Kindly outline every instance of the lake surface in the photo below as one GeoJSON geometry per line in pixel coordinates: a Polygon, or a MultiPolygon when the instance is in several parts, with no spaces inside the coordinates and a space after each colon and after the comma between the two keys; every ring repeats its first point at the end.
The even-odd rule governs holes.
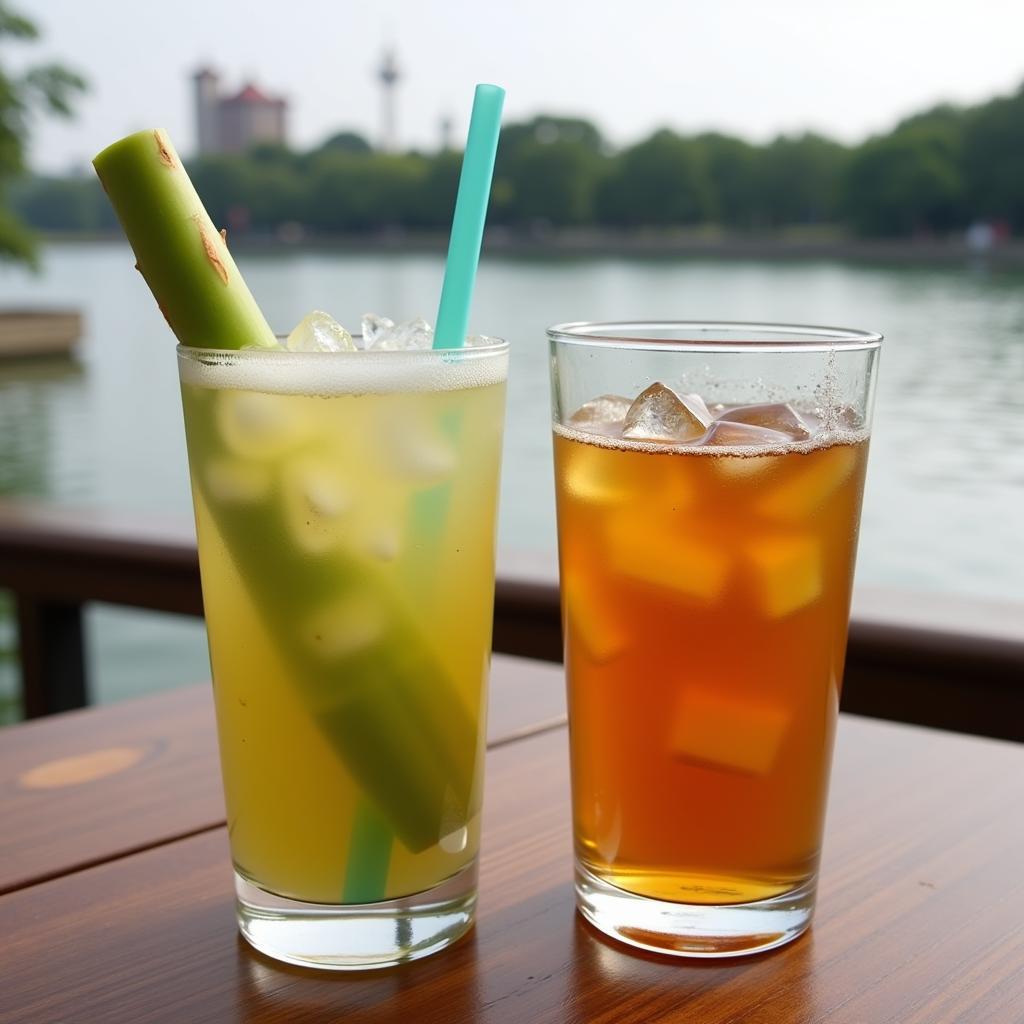
{"type": "MultiPolygon", "coordinates": [[[[727,319],[814,323],[875,329],[885,333],[858,564],[857,582],[985,597],[1024,600],[1024,552],[1019,523],[1024,516],[1024,272],[963,268],[894,268],[825,263],[726,262],[656,259],[490,259],[482,265],[471,330],[507,337],[513,343],[500,527],[501,545],[554,554],[555,540],[545,328],[552,323],[587,319],[727,319]]],[[[78,365],[0,365],[0,494],[29,494],[72,503],[191,515],[173,339],[136,271],[128,247],[117,242],[48,246],[41,275],[0,266],[0,305],[49,304],[79,307],[87,322],[78,365]]],[[[273,326],[286,331],[312,308],[324,308],[351,327],[368,309],[401,319],[434,312],[442,273],[440,256],[288,252],[240,256],[238,262],[273,326]]],[[[102,700],[208,677],[202,626],[192,620],[102,608],[89,612],[90,661],[96,696],[102,700]]],[[[13,665],[0,660],[0,694],[16,692],[13,665]]],[[[0,648],[10,641],[10,621],[0,623],[0,648]]]]}

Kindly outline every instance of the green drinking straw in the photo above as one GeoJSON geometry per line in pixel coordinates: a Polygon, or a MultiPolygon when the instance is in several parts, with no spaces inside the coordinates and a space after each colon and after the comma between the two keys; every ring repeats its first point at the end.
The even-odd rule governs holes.
{"type": "Polygon", "coordinates": [[[465,340],[492,179],[505,91],[496,85],[478,84],[476,89],[455,208],[440,302],[436,322],[433,347],[437,349],[462,347],[465,340]]]}
{"type": "MultiPolygon", "coordinates": [[[[505,91],[496,85],[479,84],[476,89],[457,196],[433,344],[434,349],[461,348],[465,340],[492,179],[505,91]]],[[[384,900],[394,838],[391,830],[374,807],[365,798],[357,805],[342,898],[345,904],[371,903],[384,900]]],[[[440,514],[440,509],[435,509],[435,520],[440,514]]]]}

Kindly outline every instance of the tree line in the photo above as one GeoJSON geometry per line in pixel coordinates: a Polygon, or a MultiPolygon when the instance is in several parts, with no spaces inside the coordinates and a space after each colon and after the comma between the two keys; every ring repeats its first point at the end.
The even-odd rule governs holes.
{"type": "MultiPolygon", "coordinates": [[[[631,146],[614,150],[592,122],[575,118],[541,116],[502,129],[489,222],[524,231],[594,226],[627,229],[717,226],[734,233],[765,233],[802,225],[826,225],[869,238],[944,235],[982,219],[1024,231],[1024,86],[1014,94],[971,107],[942,105],[903,120],[891,131],[850,147],[816,134],[780,137],[761,146],[719,132],[685,136],[664,128],[631,146]]],[[[207,156],[190,161],[189,171],[214,220],[232,232],[332,234],[374,232],[390,228],[441,232],[449,226],[461,161],[459,152],[388,154],[374,151],[360,135],[343,131],[307,153],[262,145],[241,156],[207,156]]],[[[117,226],[97,183],[86,177],[32,178],[11,191],[13,209],[32,226],[52,231],[104,231],[117,226]]]]}

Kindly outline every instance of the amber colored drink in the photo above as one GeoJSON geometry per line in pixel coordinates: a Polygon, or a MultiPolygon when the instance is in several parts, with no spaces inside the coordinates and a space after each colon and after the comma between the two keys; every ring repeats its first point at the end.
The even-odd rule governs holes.
{"type": "Polygon", "coordinates": [[[560,553],[564,600],[577,861],[599,879],[629,893],[677,903],[725,905],[747,903],[787,893],[814,877],[818,860],[845,649],[851,584],[867,450],[865,437],[760,451],[662,445],[591,436],[558,426],[555,438],[560,553]]]}

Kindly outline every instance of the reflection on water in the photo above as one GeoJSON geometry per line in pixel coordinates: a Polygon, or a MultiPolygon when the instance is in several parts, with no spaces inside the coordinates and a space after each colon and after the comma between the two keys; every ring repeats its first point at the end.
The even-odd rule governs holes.
{"type": "MultiPolygon", "coordinates": [[[[663,259],[487,259],[482,266],[471,330],[507,336],[513,347],[499,540],[504,546],[552,552],[555,541],[545,326],[570,319],[729,319],[838,324],[885,332],[857,582],[1006,598],[1024,599],[1024,546],[1018,542],[1015,520],[1024,496],[1024,272],[963,268],[891,268],[822,263],[721,262],[663,259]]],[[[0,303],[77,306],[86,317],[79,371],[71,364],[11,364],[0,370],[0,492],[42,495],[66,502],[191,515],[173,341],[137,273],[127,246],[113,243],[51,246],[39,277],[0,267],[0,303]]],[[[370,309],[400,318],[433,313],[439,291],[443,260],[431,255],[291,253],[243,256],[239,262],[273,326],[286,330],[312,308],[325,308],[348,324],[370,309]]],[[[156,675],[167,681],[202,678],[207,670],[201,627],[179,623],[162,639],[163,626],[104,610],[89,638],[102,657],[94,673],[101,698],[151,686],[156,675]]],[[[0,661],[0,693],[10,689],[10,674],[0,661]]]]}
{"type": "Polygon", "coordinates": [[[65,482],[55,455],[61,446],[54,444],[54,433],[64,425],[73,428],[82,425],[81,406],[83,367],[74,359],[57,358],[40,361],[0,362],[0,495],[48,496],[60,493],[65,482]]]}

